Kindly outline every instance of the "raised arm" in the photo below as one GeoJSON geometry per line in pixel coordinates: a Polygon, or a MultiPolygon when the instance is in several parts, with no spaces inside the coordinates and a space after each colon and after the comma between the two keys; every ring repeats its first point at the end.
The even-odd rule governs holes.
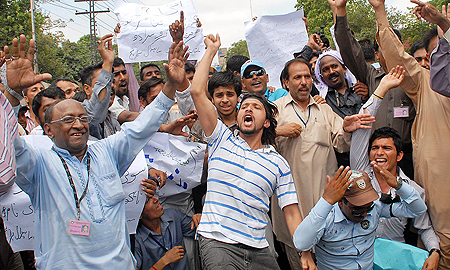
{"type": "Polygon", "coordinates": [[[205,89],[207,86],[209,71],[212,61],[219,48],[221,44],[219,35],[217,34],[215,38],[213,35],[208,35],[205,39],[205,43],[207,47],[206,51],[202,59],[197,68],[192,84],[190,91],[193,99],[202,128],[206,136],[210,136],[213,132],[217,124],[217,114],[215,109],[211,101],[207,98],[205,89]]]}
{"type": "Polygon", "coordinates": [[[311,249],[314,245],[318,243],[324,232],[326,225],[328,215],[332,209],[334,204],[340,200],[344,195],[347,189],[352,182],[349,178],[351,174],[348,174],[350,167],[345,168],[341,166],[336,173],[332,180],[330,176],[327,176],[327,183],[326,183],[323,195],[312,209],[306,218],[303,220],[295,231],[293,240],[295,247],[299,250],[305,251],[311,249]]]}
{"type": "MultiPolygon", "coordinates": [[[[402,66],[398,66],[392,69],[381,81],[378,87],[366,103],[362,107],[359,113],[367,113],[371,115],[376,115],[378,109],[381,103],[381,101],[389,90],[398,86],[402,81],[404,77],[404,72],[402,66]]],[[[353,132],[352,137],[350,151],[350,165],[352,169],[368,171],[369,163],[368,149],[369,143],[369,139],[372,132],[368,129],[359,129],[353,132]]]]}
{"type": "Polygon", "coordinates": [[[390,69],[398,65],[404,66],[405,74],[405,78],[400,86],[411,99],[416,106],[418,103],[419,95],[421,90],[426,89],[425,84],[429,84],[429,71],[421,67],[419,63],[410,55],[405,51],[403,45],[390,26],[385,9],[384,0],[369,0],[369,3],[374,7],[378,30],[376,38],[384,58],[386,59],[387,68],[390,69]]]}
{"type": "Polygon", "coordinates": [[[113,35],[109,34],[102,37],[99,44],[98,49],[103,61],[102,69],[96,82],[93,89],[93,94],[91,98],[83,102],[83,106],[85,107],[87,113],[92,119],[89,124],[93,126],[97,125],[103,122],[106,118],[107,112],[108,110],[111,92],[111,86],[113,78],[112,71],[112,66],[114,58],[114,51],[112,47],[112,43],[113,35]]]}
{"type": "MultiPolygon", "coordinates": [[[[350,29],[348,25],[346,10],[346,6],[347,0],[328,0],[329,5],[333,7],[334,5],[336,12],[335,37],[340,49],[340,53],[343,59],[345,65],[355,76],[357,80],[367,85],[369,84],[369,75],[374,69],[371,65],[367,64],[365,60],[364,53],[360,45],[352,34],[350,29]]],[[[369,89],[372,91],[375,89],[369,89]]]]}

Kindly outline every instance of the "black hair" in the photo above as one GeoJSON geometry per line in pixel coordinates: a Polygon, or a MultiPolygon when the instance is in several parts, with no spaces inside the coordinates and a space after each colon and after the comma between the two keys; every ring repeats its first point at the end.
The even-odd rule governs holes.
{"type": "Polygon", "coordinates": [[[227,71],[236,72],[240,74],[241,68],[244,63],[249,60],[250,60],[247,56],[241,55],[234,55],[228,59],[226,65],[226,69],[227,71]]]}
{"type": "Polygon", "coordinates": [[[242,85],[241,81],[238,76],[234,73],[230,71],[223,71],[225,72],[220,72],[214,73],[211,77],[208,82],[208,91],[211,97],[213,97],[214,91],[216,88],[221,87],[227,87],[232,86],[236,92],[237,96],[240,96],[242,91],[242,85]]]}
{"type": "Polygon", "coordinates": [[[429,45],[431,41],[434,37],[438,36],[438,33],[437,28],[435,25],[434,27],[428,30],[424,35],[422,39],[425,48],[430,55],[432,53],[429,51],[428,50],[429,45]]]}
{"type": "Polygon", "coordinates": [[[151,78],[146,80],[141,84],[139,89],[138,92],[138,98],[142,98],[141,97],[145,100],[146,100],[147,94],[151,91],[151,87],[152,88],[159,84],[164,83],[164,81],[160,78],[151,77],[151,78]]]}
{"type": "Polygon", "coordinates": [[[57,83],[60,82],[60,81],[73,83],[78,85],[79,84],[75,81],[71,79],[67,78],[60,78],[55,80],[49,85],[52,86],[56,86],[57,83]]]}
{"type": "Polygon", "coordinates": [[[369,39],[363,39],[358,41],[359,45],[360,45],[362,50],[364,54],[364,57],[366,61],[375,61],[375,51],[369,39]]]}
{"type": "Polygon", "coordinates": [[[368,148],[369,154],[373,143],[376,139],[383,138],[392,138],[394,142],[395,147],[397,151],[397,155],[402,151],[403,143],[402,145],[402,140],[400,136],[396,130],[390,127],[383,127],[374,131],[369,140],[369,150],[368,148]]]}
{"type": "Polygon", "coordinates": [[[266,119],[268,119],[270,123],[270,125],[268,128],[264,128],[263,131],[261,139],[261,143],[264,145],[275,145],[275,142],[276,134],[275,130],[277,126],[277,122],[276,117],[278,113],[278,111],[277,107],[267,100],[265,97],[261,96],[251,93],[246,93],[242,98],[241,103],[241,107],[245,100],[250,98],[255,99],[256,99],[262,103],[265,109],[266,115],[266,119]]]}
{"type": "Polygon", "coordinates": [[[188,73],[188,72],[195,73],[196,70],[194,65],[188,62],[186,62],[185,65],[185,72],[188,73]]]}
{"type": "MultiPolygon", "coordinates": [[[[57,103],[58,104],[62,100],[57,100],[49,106],[45,113],[44,117],[45,123],[51,124],[50,123],[52,122],[53,114],[53,110],[57,103]]],[[[43,124],[40,125],[43,127],[43,124]]]]}
{"type": "Polygon", "coordinates": [[[425,50],[427,49],[424,42],[420,40],[415,42],[411,45],[409,52],[411,56],[414,56],[414,53],[418,50],[424,48],[425,50]]]}
{"type": "Polygon", "coordinates": [[[81,91],[76,92],[72,98],[73,99],[78,101],[82,103],[84,100],[88,99],[88,97],[85,91],[83,90],[79,90],[81,91]]]}
{"type": "Polygon", "coordinates": [[[311,74],[311,65],[306,59],[299,57],[301,58],[296,58],[292,59],[285,63],[285,65],[281,73],[280,81],[281,79],[282,83],[284,80],[289,80],[289,68],[291,64],[296,63],[304,63],[308,68],[311,74]]]}
{"type": "Polygon", "coordinates": [[[141,67],[140,72],[140,80],[143,81],[144,74],[143,73],[144,69],[148,67],[155,67],[161,72],[160,68],[157,64],[153,63],[149,63],[141,67]]]}
{"type": "MultiPolygon", "coordinates": [[[[400,32],[398,32],[400,31],[396,29],[392,29],[399,39],[401,43],[402,41],[402,37],[400,32]]],[[[374,41],[373,47],[376,52],[380,51],[379,50],[379,46],[375,38],[374,41]]]]}
{"type": "Polygon", "coordinates": [[[99,70],[97,69],[102,69],[102,65],[103,63],[102,62],[97,64],[88,66],[83,68],[79,73],[79,75],[82,86],[85,84],[90,86],[93,87],[92,85],[92,81],[94,77],[94,71],[99,70]]]}
{"type": "Polygon", "coordinates": [[[19,117],[21,115],[23,115],[30,109],[26,106],[23,106],[19,109],[18,113],[19,117]]]}
{"type": "Polygon", "coordinates": [[[121,58],[117,57],[115,59],[114,57],[113,63],[113,67],[117,67],[121,65],[124,65],[125,67],[125,64],[123,60],[121,58]]]}
{"type": "Polygon", "coordinates": [[[65,95],[64,91],[60,88],[56,86],[49,86],[49,87],[43,90],[34,96],[32,104],[32,109],[33,113],[37,116],[43,127],[43,121],[39,117],[39,110],[41,107],[42,98],[45,97],[57,100],[63,100],[65,99],[65,95]]]}

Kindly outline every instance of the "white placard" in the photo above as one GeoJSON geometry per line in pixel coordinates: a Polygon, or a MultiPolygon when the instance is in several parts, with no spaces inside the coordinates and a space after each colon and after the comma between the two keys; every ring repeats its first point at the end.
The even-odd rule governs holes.
{"type": "Polygon", "coordinates": [[[245,35],[251,60],[258,60],[262,62],[270,79],[269,85],[280,88],[281,86],[279,78],[285,63],[294,58],[292,53],[301,51],[308,41],[308,36],[303,18],[304,14],[302,9],[288,14],[271,16],[261,16],[255,21],[245,22],[245,35]]]}
{"type": "MultiPolygon", "coordinates": [[[[24,192],[15,184],[14,184],[5,195],[0,196],[0,204],[2,217],[4,221],[6,236],[8,241],[15,252],[25,250],[34,250],[35,247],[34,242],[34,211],[29,196],[24,192]]],[[[121,178],[123,188],[126,195],[125,201],[127,224],[128,233],[133,235],[136,231],[137,225],[145,202],[145,194],[141,189],[140,181],[148,176],[148,169],[145,157],[143,151],[140,151],[133,162],[125,173],[121,178]]],[[[51,149],[53,143],[47,136],[41,135],[32,135],[30,136],[23,136],[28,144],[32,145],[41,149],[51,149]]],[[[88,141],[88,145],[95,142],[88,141]]]]}
{"type": "Polygon", "coordinates": [[[168,52],[172,42],[172,38],[169,31],[169,25],[180,19],[180,11],[184,11],[185,23],[184,44],[189,46],[190,60],[200,60],[205,52],[204,38],[202,33],[202,29],[197,27],[197,14],[192,0],[179,0],[166,4],[158,6],[146,6],[133,3],[125,3],[120,0],[115,2],[115,12],[121,25],[121,31],[118,37],[119,56],[126,63],[166,60],[168,59],[168,52]]]}
{"type": "Polygon", "coordinates": [[[186,191],[190,190],[200,184],[206,148],[206,144],[190,142],[186,142],[185,137],[171,135],[167,133],[158,132],[148,144],[143,148],[148,166],[166,172],[167,176],[166,185],[156,192],[159,197],[166,197],[186,191]]]}
{"type": "Polygon", "coordinates": [[[24,192],[15,184],[13,184],[6,194],[0,197],[1,214],[4,222],[6,238],[15,252],[25,250],[34,250],[35,246],[34,241],[34,224],[35,220],[34,211],[29,196],[24,192]]]}

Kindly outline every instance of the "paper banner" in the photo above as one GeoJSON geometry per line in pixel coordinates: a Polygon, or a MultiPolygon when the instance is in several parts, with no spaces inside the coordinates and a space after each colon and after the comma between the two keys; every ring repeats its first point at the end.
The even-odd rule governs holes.
{"type": "Polygon", "coordinates": [[[167,178],[166,185],[157,192],[158,197],[166,197],[192,189],[200,184],[206,148],[206,144],[202,144],[191,142],[186,142],[185,137],[172,135],[158,132],[148,144],[143,148],[148,166],[163,171],[167,173],[167,178]]]}
{"type": "Polygon", "coordinates": [[[121,31],[118,37],[119,56],[126,63],[153,61],[164,60],[168,60],[168,52],[172,42],[172,38],[169,31],[169,25],[180,19],[180,11],[184,10],[185,23],[184,44],[189,46],[190,60],[200,60],[205,52],[205,47],[203,39],[202,29],[197,27],[197,14],[194,5],[191,0],[180,0],[158,6],[146,6],[133,3],[125,3],[119,0],[115,4],[115,12],[121,25],[121,31]]]}
{"type": "Polygon", "coordinates": [[[285,63],[294,58],[292,53],[301,51],[308,41],[308,36],[303,18],[304,14],[302,9],[288,14],[272,16],[264,16],[260,17],[255,21],[245,22],[245,35],[251,59],[262,61],[270,80],[269,85],[281,88],[280,79],[280,75],[285,63]]]}

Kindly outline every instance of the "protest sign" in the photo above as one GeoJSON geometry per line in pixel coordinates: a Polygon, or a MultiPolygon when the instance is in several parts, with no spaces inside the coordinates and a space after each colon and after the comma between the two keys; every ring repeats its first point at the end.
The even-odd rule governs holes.
{"type": "MultiPolygon", "coordinates": [[[[8,241],[15,252],[25,250],[34,250],[34,211],[30,199],[27,194],[20,189],[15,183],[6,194],[0,196],[0,204],[2,217],[4,221],[6,236],[8,241]]],[[[143,151],[140,151],[133,162],[125,173],[121,178],[122,186],[126,196],[125,201],[127,224],[128,233],[133,235],[136,231],[137,225],[145,202],[145,194],[141,189],[140,181],[148,176],[148,169],[143,151]]],[[[47,136],[39,135],[24,136],[27,143],[41,149],[51,149],[53,143],[47,136]]],[[[94,143],[89,140],[88,144],[94,143]]]]}
{"type": "Polygon", "coordinates": [[[180,19],[180,11],[184,11],[185,23],[184,44],[189,46],[190,60],[200,60],[205,52],[204,38],[202,33],[202,29],[197,27],[197,14],[194,6],[191,0],[179,0],[166,4],[158,6],[146,6],[133,3],[125,3],[119,0],[115,2],[115,12],[121,25],[121,31],[118,37],[119,56],[126,63],[166,60],[168,59],[168,52],[172,42],[172,38],[169,31],[169,25],[180,19]]]}
{"type": "Polygon", "coordinates": [[[308,41],[308,36],[303,18],[304,14],[302,9],[294,12],[283,15],[269,16],[263,16],[254,21],[245,22],[245,35],[251,60],[258,60],[262,62],[270,79],[269,85],[280,88],[281,86],[279,78],[285,63],[294,58],[292,53],[301,51],[308,41]]]}
{"type": "Polygon", "coordinates": [[[192,142],[186,142],[185,137],[172,135],[167,133],[162,133],[158,132],[148,144],[143,148],[148,166],[166,172],[167,176],[166,185],[156,192],[159,197],[166,197],[190,190],[200,184],[204,160],[206,149],[206,145],[192,142]]]}

